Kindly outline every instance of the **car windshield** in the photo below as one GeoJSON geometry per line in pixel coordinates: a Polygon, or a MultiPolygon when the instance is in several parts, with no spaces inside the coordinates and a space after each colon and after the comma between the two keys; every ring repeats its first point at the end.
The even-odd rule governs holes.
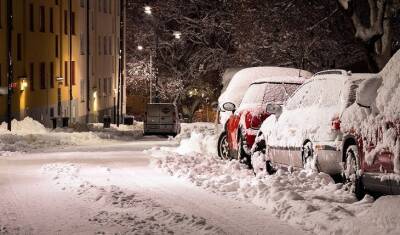
{"type": "Polygon", "coordinates": [[[295,109],[303,107],[317,106],[322,107],[328,107],[341,104],[342,92],[344,85],[343,80],[339,79],[317,79],[303,85],[288,101],[286,105],[287,109],[295,109]]]}
{"type": "Polygon", "coordinates": [[[242,105],[255,104],[259,104],[276,103],[283,104],[294,92],[299,86],[299,84],[280,83],[255,83],[250,86],[246,92],[241,104],[242,105]]]}

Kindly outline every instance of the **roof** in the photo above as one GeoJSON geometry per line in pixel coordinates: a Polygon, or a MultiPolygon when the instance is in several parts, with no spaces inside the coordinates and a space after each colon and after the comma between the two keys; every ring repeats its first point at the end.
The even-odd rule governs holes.
{"type": "Polygon", "coordinates": [[[298,84],[302,84],[307,78],[299,76],[271,76],[273,77],[268,77],[256,80],[256,81],[251,84],[264,83],[283,83],[298,84]]]}

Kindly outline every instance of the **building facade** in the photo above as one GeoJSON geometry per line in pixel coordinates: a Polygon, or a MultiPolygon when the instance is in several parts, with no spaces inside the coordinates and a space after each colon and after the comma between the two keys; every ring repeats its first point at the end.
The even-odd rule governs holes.
{"type": "MultiPolygon", "coordinates": [[[[6,88],[10,85],[13,87],[11,116],[17,120],[29,116],[50,127],[53,119],[68,119],[69,123],[84,122],[100,122],[105,114],[115,118],[117,114],[123,114],[124,110],[117,112],[118,100],[120,100],[120,107],[124,107],[125,99],[123,83],[125,67],[121,61],[120,51],[124,51],[121,46],[120,40],[124,30],[120,28],[120,21],[123,15],[121,11],[121,0],[24,0],[12,1],[12,7],[13,27],[11,31],[11,47],[7,46],[8,27],[7,21],[9,14],[7,10],[7,0],[0,0],[0,55],[0,87],[6,88]],[[8,83],[9,61],[8,54],[9,48],[12,52],[13,74],[12,84],[8,83]],[[122,97],[117,99],[122,92],[122,97]]],[[[6,120],[7,106],[7,95],[2,94],[0,98],[0,121],[6,120]]]]}

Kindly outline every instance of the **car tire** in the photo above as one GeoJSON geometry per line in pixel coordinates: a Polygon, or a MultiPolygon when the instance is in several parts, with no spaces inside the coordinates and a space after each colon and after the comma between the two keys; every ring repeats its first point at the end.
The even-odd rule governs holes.
{"type": "Polygon", "coordinates": [[[359,173],[360,167],[359,163],[358,150],[356,145],[351,145],[347,147],[346,152],[345,158],[343,164],[343,172],[342,170],[343,183],[350,189],[352,193],[354,193],[357,199],[360,200],[365,196],[365,191],[364,186],[362,182],[362,178],[360,174],[359,173]]]}
{"type": "Polygon", "coordinates": [[[317,165],[314,158],[314,154],[312,145],[313,144],[309,141],[305,143],[302,148],[302,154],[303,168],[305,169],[309,169],[313,170],[318,171],[317,165]]]}
{"type": "Polygon", "coordinates": [[[253,169],[252,166],[251,160],[251,156],[245,152],[244,147],[243,147],[245,143],[244,142],[244,137],[240,134],[239,133],[238,148],[238,152],[237,156],[239,161],[245,164],[250,168],[248,169],[253,169]]]}
{"type": "Polygon", "coordinates": [[[229,146],[227,140],[227,136],[226,132],[222,132],[219,137],[217,145],[218,155],[222,160],[231,160],[231,158],[229,152],[229,146]]]}

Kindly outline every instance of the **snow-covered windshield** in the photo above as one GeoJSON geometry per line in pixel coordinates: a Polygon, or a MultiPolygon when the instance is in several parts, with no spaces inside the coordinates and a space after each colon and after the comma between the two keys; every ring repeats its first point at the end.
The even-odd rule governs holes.
{"type": "Polygon", "coordinates": [[[291,84],[283,83],[279,84],[275,83],[255,83],[250,86],[246,92],[241,104],[241,105],[255,104],[278,103],[282,104],[290,97],[299,86],[299,84],[291,84]]]}
{"type": "Polygon", "coordinates": [[[342,79],[316,79],[303,85],[290,99],[286,105],[287,109],[296,109],[302,107],[316,106],[325,107],[339,105],[341,101],[342,91],[344,84],[342,79]]]}

